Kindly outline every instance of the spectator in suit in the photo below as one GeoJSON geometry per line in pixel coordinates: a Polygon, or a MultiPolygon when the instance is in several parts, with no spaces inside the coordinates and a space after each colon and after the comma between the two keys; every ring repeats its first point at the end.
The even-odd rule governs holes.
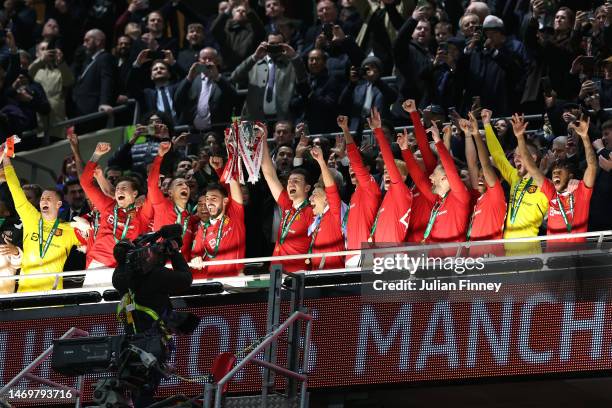
{"type": "MultiPolygon", "coordinates": [[[[105,33],[97,29],[91,29],[85,35],[83,45],[88,56],[81,67],[76,67],[75,71],[76,83],[73,89],[73,99],[75,103],[75,112],[74,116],[79,116],[99,111],[108,112],[112,111],[112,106],[115,100],[113,79],[115,62],[113,56],[104,50],[106,39],[105,33]]],[[[100,122],[96,123],[92,122],[78,126],[77,133],[81,134],[86,133],[91,130],[96,130],[100,128],[100,122]]]]}
{"type": "Polygon", "coordinates": [[[220,67],[218,53],[212,48],[205,48],[200,51],[199,60],[191,66],[186,78],[181,81],[177,88],[174,101],[180,124],[188,124],[198,130],[203,131],[212,129],[214,124],[230,122],[232,111],[236,103],[237,95],[233,87],[220,73],[220,67]]]}
{"type": "Polygon", "coordinates": [[[315,48],[315,42],[319,36],[323,31],[323,27],[326,25],[337,26],[342,26],[342,24],[338,18],[338,9],[337,4],[330,0],[320,0],[316,6],[318,21],[316,25],[310,27],[305,34],[305,51],[306,53],[315,48]]]}
{"type": "Polygon", "coordinates": [[[62,201],[63,205],[60,209],[59,218],[63,221],[69,222],[74,220],[74,216],[82,216],[86,214],[90,211],[85,195],[78,178],[66,181],[63,187],[63,199],[62,201]]]}
{"type": "Polygon", "coordinates": [[[165,24],[164,18],[160,11],[154,11],[149,13],[146,20],[146,30],[153,38],[159,46],[159,49],[172,51],[173,55],[178,55],[178,41],[174,38],[166,36],[164,32],[165,24]]]}
{"type": "Polygon", "coordinates": [[[223,71],[231,71],[250,55],[254,52],[258,45],[265,37],[265,29],[263,24],[255,12],[249,8],[248,1],[242,1],[231,9],[231,16],[228,12],[219,14],[212,24],[211,31],[215,39],[221,48],[223,61],[224,62],[223,71]]]}
{"type": "Polygon", "coordinates": [[[231,76],[231,81],[240,84],[248,84],[248,92],[244,107],[242,116],[251,120],[259,120],[263,119],[272,120],[289,119],[291,115],[289,106],[297,86],[307,87],[307,77],[305,68],[302,60],[292,47],[287,44],[282,34],[278,33],[273,33],[268,36],[268,41],[260,44],[255,53],[244,60],[234,71],[231,76]]]}
{"type": "Polygon", "coordinates": [[[313,133],[322,133],[332,131],[336,129],[337,103],[345,81],[341,77],[329,75],[326,66],[327,58],[325,53],[321,50],[317,49],[313,49],[308,56],[308,82],[309,84],[308,93],[297,95],[292,103],[293,110],[303,112],[302,120],[308,122],[309,130],[313,133]]]}
{"type": "Polygon", "coordinates": [[[115,48],[112,50],[116,60],[117,90],[118,95],[117,104],[121,104],[126,103],[128,98],[127,94],[128,76],[131,67],[130,54],[133,41],[131,37],[122,34],[117,40],[115,48]]]}
{"type": "Polygon", "coordinates": [[[363,62],[360,71],[355,68],[351,69],[350,82],[342,93],[339,103],[348,114],[349,118],[349,127],[351,131],[361,131],[372,108],[376,107],[381,114],[385,116],[389,116],[389,107],[397,97],[397,92],[391,88],[380,79],[383,66],[382,61],[376,57],[367,57],[363,62]]]}
{"type": "Polygon", "coordinates": [[[130,95],[138,99],[141,105],[142,111],[145,113],[155,110],[160,112],[164,112],[176,121],[177,116],[173,101],[178,84],[170,82],[172,77],[170,66],[163,60],[156,60],[152,62],[150,70],[150,78],[153,84],[153,88],[146,87],[143,80],[146,76],[144,65],[151,61],[149,50],[142,50],[131,68],[128,75],[128,85],[130,95]]]}
{"type": "Polygon", "coordinates": [[[265,27],[268,33],[279,31],[277,24],[277,22],[285,17],[285,8],[281,0],[265,0],[264,4],[266,17],[268,18],[268,23],[265,27]]]}

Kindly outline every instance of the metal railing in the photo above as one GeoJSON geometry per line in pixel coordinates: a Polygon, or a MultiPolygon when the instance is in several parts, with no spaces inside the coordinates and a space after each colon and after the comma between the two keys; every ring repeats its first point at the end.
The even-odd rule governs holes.
{"type": "MultiPolygon", "coordinates": [[[[552,241],[561,241],[565,239],[590,238],[594,240],[597,249],[601,248],[603,240],[612,240],[612,230],[604,231],[538,236],[522,238],[464,242],[460,243],[442,243],[425,245],[419,244],[399,244],[395,246],[367,248],[361,249],[320,253],[274,256],[203,262],[203,266],[242,264],[269,262],[273,264],[288,260],[325,259],[331,257],[360,257],[375,254],[379,256],[390,253],[452,249],[456,249],[455,256],[459,257],[471,248],[482,246],[506,245],[552,241]]],[[[0,281],[36,278],[44,278],[74,276],[82,276],[91,273],[95,274],[112,271],[114,268],[101,268],[92,270],[6,276],[1,276],[0,281]]],[[[75,293],[83,289],[65,289],[39,292],[24,292],[0,295],[0,299],[14,297],[21,297],[63,293],[75,293]]],[[[520,259],[528,256],[545,258],[559,254],[555,252],[548,253],[508,255],[488,258],[484,261],[513,260],[520,259]]],[[[362,267],[347,267],[338,269],[328,269],[308,271],[308,274],[339,272],[357,272],[362,271],[362,267]]],[[[227,283],[258,279],[259,275],[242,277],[220,278],[213,280],[227,283]]],[[[102,285],[83,288],[101,290],[112,289],[110,280],[106,286],[102,285]]],[[[194,281],[194,283],[211,281],[208,279],[194,281]]]]}
{"type": "MultiPolygon", "coordinates": [[[[3,386],[0,390],[0,396],[2,396],[9,392],[14,386],[18,384],[21,379],[25,378],[29,380],[55,388],[74,393],[75,398],[75,408],[79,408],[81,405],[81,399],[83,380],[83,376],[78,376],[76,388],[65,386],[48,379],[32,374],[32,372],[51,356],[53,349],[53,345],[51,345],[31,363],[27,366],[18,374],[3,386]]],[[[72,327],[58,339],[61,340],[77,337],[85,337],[89,335],[89,333],[78,328],[72,327]]]]}

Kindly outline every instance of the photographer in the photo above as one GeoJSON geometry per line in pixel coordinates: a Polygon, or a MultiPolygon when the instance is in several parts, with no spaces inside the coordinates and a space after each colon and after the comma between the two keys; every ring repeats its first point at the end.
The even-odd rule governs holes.
{"type": "MultiPolygon", "coordinates": [[[[170,301],[170,295],[177,294],[189,288],[192,282],[192,277],[188,266],[179,251],[180,243],[180,225],[177,236],[171,228],[163,227],[160,233],[148,234],[140,237],[132,242],[125,240],[116,245],[113,252],[118,265],[113,274],[112,283],[122,297],[122,304],[126,315],[125,330],[128,335],[143,334],[147,336],[161,335],[167,340],[172,332],[183,329],[174,325],[178,320],[170,301]],[[160,243],[153,243],[147,246],[147,239],[161,236],[172,235],[160,243]],[[164,266],[168,259],[172,262],[172,271],[164,266]]],[[[148,386],[140,388],[136,393],[134,403],[136,408],[152,405],[156,387],[161,379],[158,372],[152,372],[148,379],[148,386]]],[[[163,364],[168,353],[162,357],[158,357],[158,364],[163,364]]]]}
{"type": "Polygon", "coordinates": [[[397,92],[380,79],[382,68],[382,61],[376,57],[367,57],[363,62],[360,69],[352,67],[350,73],[350,83],[344,90],[339,101],[340,106],[348,113],[349,119],[349,129],[352,131],[362,131],[367,118],[372,108],[376,108],[385,117],[389,116],[389,106],[394,102],[397,97],[397,92]]]}
{"type": "Polygon", "coordinates": [[[232,82],[243,84],[248,83],[248,92],[243,110],[243,118],[251,120],[274,120],[291,119],[290,103],[296,87],[301,86],[307,87],[307,73],[302,60],[293,48],[286,43],[284,36],[280,33],[272,33],[268,35],[267,42],[262,42],[257,49],[254,54],[245,59],[234,71],[231,76],[232,82]]]}

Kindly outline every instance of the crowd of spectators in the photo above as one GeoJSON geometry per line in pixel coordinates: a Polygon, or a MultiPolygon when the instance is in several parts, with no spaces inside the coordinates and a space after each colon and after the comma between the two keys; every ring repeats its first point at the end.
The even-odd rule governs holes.
{"type": "MultiPolygon", "coordinates": [[[[375,184],[383,193],[398,182],[412,189],[405,203],[407,212],[438,215],[447,194],[427,195],[426,203],[415,198],[428,179],[445,186],[450,156],[468,190],[484,183],[470,179],[471,137],[479,133],[460,119],[470,116],[485,121],[486,142],[505,189],[505,202],[515,206],[523,190],[542,195],[531,203],[527,194],[524,205],[540,209],[539,219],[529,220],[530,226],[545,234],[549,200],[540,191],[546,177],[554,179],[554,169],[565,168],[574,180],[587,169],[592,191],[588,231],[612,229],[612,221],[605,209],[612,196],[612,120],[605,108],[612,108],[612,4],[595,0],[337,0],[243,0],[191,2],[185,0],[75,1],[6,0],[0,13],[0,136],[38,134],[22,137],[21,150],[68,137],[74,154],[63,163],[57,188],[64,194],[60,218],[69,222],[90,212],[92,196],[87,201],[78,179],[84,170],[76,135],[55,124],[67,118],[98,112],[110,114],[113,108],[135,98],[142,112],[132,137],[114,150],[105,169],[91,169],[102,192],[116,198],[115,188],[127,174],[146,186],[152,164],[160,154],[160,189],[170,198],[177,179],[185,180],[194,217],[207,221],[209,209],[203,199],[210,183],[219,181],[220,157],[225,156],[223,132],[234,116],[265,123],[270,140],[269,154],[275,175],[285,187],[299,167],[306,185],[315,185],[327,162],[343,203],[355,196],[356,177],[348,146],[355,143],[375,184]],[[515,111],[538,116],[525,133],[519,119],[508,119],[515,111]],[[418,129],[439,128],[449,120],[453,124],[443,136],[418,134],[418,129]],[[394,127],[413,124],[416,131],[396,138],[394,127]],[[406,167],[408,149],[424,173],[406,167]],[[342,130],[344,137],[307,137],[342,130]],[[388,153],[400,163],[390,176],[388,153]],[[594,168],[588,145],[598,159],[594,168]],[[491,110],[500,119],[489,123],[491,110]],[[443,166],[434,171],[438,156],[443,166]],[[535,166],[524,157],[532,154],[535,166]],[[440,151],[441,141],[450,155],[440,151]]],[[[279,247],[277,232],[287,222],[279,188],[268,165],[259,184],[240,187],[240,201],[244,211],[246,257],[271,255],[279,247]]],[[[76,124],[78,135],[103,128],[106,118],[76,124]]],[[[396,241],[401,242],[415,232],[420,242],[436,235],[432,219],[427,233],[405,230],[396,241]]],[[[27,197],[36,208],[43,189],[35,185],[23,185],[27,197]]],[[[84,267],[85,257],[74,253],[66,266],[76,269],[84,267]]],[[[11,195],[5,192],[1,208],[15,218],[11,195]]],[[[329,183],[323,183],[312,196],[329,195],[329,183]]],[[[470,217],[457,232],[465,241],[470,217]]],[[[128,124],[132,119],[118,114],[115,123],[128,124]]],[[[457,184],[445,192],[456,193],[457,184]]],[[[463,191],[456,200],[465,202],[463,191]]]]}

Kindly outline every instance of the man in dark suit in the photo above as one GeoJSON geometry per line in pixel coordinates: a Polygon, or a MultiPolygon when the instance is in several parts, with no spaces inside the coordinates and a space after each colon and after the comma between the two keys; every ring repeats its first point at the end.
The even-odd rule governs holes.
{"type": "MultiPolygon", "coordinates": [[[[99,111],[110,112],[115,99],[113,82],[115,65],[114,58],[111,54],[105,51],[105,44],[106,38],[104,33],[100,30],[96,29],[92,29],[85,34],[83,45],[86,51],[87,57],[84,62],[80,67],[75,67],[74,73],[77,80],[73,90],[73,97],[75,108],[75,116],[80,116],[99,111]]],[[[76,131],[80,134],[99,129],[100,123],[89,122],[80,126],[76,131]]]]}
{"type": "MultiPolygon", "coordinates": [[[[174,103],[179,119],[179,124],[187,124],[201,131],[213,129],[213,125],[230,121],[233,108],[236,104],[237,94],[233,86],[219,74],[219,58],[216,50],[208,47],[201,50],[198,61],[192,65],[186,78],[180,82],[175,94],[174,103]]],[[[226,126],[219,126],[220,130],[226,126]]]]}
{"type": "Polygon", "coordinates": [[[153,61],[150,67],[150,78],[154,86],[153,88],[147,88],[144,79],[146,77],[145,64],[151,61],[149,50],[142,50],[138,57],[132,66],[128,75],[128,87],[130,95],[138,99],[144,114],[155,110],[166,113],[176,121],[177,117],[176,110],[173,102],[177,87],[177,83],[170,83],[171,77],[171,70],[166,61],[160,60],[153,61]]]}

